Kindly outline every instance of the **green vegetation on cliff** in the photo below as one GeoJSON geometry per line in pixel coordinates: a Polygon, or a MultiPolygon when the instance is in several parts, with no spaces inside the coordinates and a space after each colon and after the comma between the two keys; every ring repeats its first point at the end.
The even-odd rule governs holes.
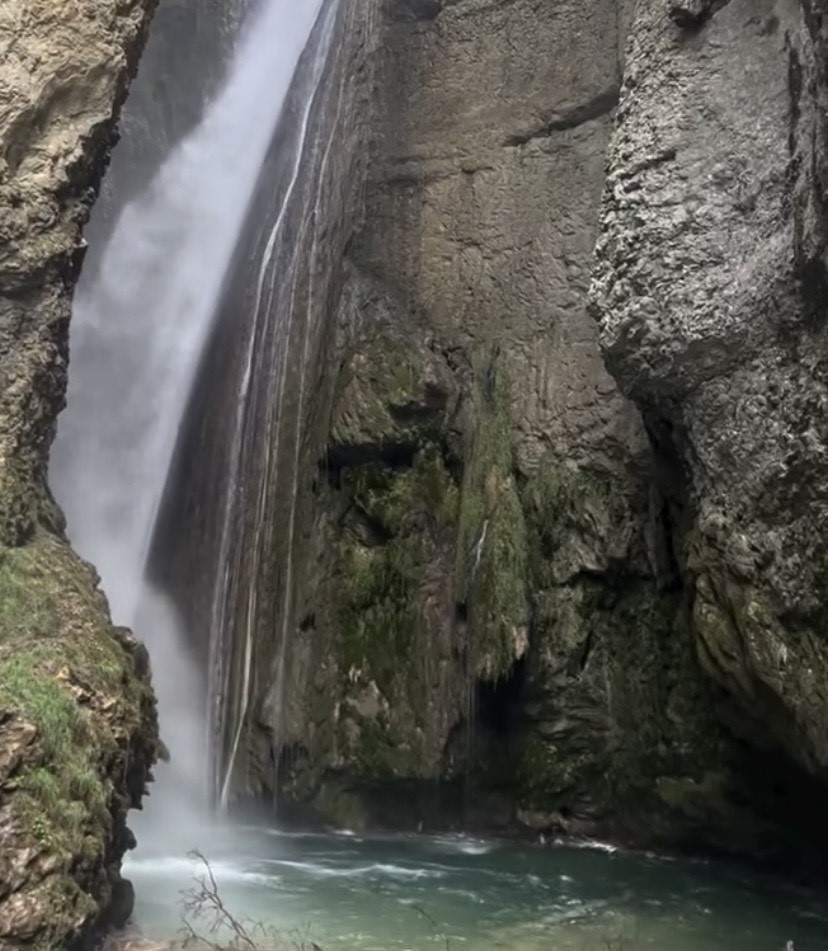
{"type": "Polygon", "coordinates": [[[564,558],[568,543],[579,538],[592,542],[594,537],[600,531],[607,533],[624,516],[624,499],[614,499],[612,486],[600,475],[570,466],[564,461],[550,453],[539,461],[535,474],[521,486],[521,501],[526,520],[532,585],[535,591],[566,582],[571,574],[576,574],[584,567],[578,563],[566,564],[564,558]]]}
{"type": "Polygon", "coordinates": [[[337,545],[338,582],[335,604],[340,659],[346,678],[344,710],[350,725],[343,740],[365,776],[403,775],[417,766],[429,699],[426,679],[428,622],[422,611],[422,592],[441,548],[452,535],[457,518],[458,490],[436,445],[428,444],[417,453],[410,467],[393,468],[378,462],[357,466],[343,475],[343,489],[349,494],[353,514],[337,545]]]}
{"type": "Polygon", "coordinates": [[[42,904],[48,900],[50,923],[39,939],[43,945],[96,917],[111,901],[124,840],[125,811],[140,795],[157,746],[153,697],[146,676],[146,658],[129,635],[111,627],[102,594],[94,588],[94,575],[58,538],[39,532],[25,547],[0,549],[0,805],[8,811],[0,826],[0,877],[16,895],[28,896],[33,921],[42,921],[42,904]],[[25,868],[14,862],[21,849],[30,849],[33,859],[25,868]]]}
{"type": "Polygon", "coordinates": [[[61,676],[50,669],[50,650],[34,649],[21,656],[0,662],[0,705],[6,713],[13,712],[35,727],[37,752],[32,756],[30,768],[21,771],[15,782],[18,793],[15,804],[19,817],[40,843],[68,863],[80,856],[95,858],[103,845],[98,831],[108,829],[112,821],[106,805],[111,791],[107,789],[97,764],[100,742],[91,716],[61,683],[61,676]]]}
{"type": "Polygon", "coordinates": [[[457,490],[435,446],[428,446],[418,453],[411,468],[397,470],[375,463],[355,468],[346,478],[354,506],[379,538],[369,546],[353,534],[341,540],[342,585],[339,601],[339,615],[345,659],[349,665],[368,664],[374,677],[381,686],[396,677],[400,659],[406,657],[416,632],[417,620],[416,595],[428,554],[429,537],[450,529],[456,520],[457,490]]]}
{"type": "Polygon", "coordinates": [[[509,383],[493,358],[479,382],[475,397],[476,427],[467,445],[461,494],[456,554],[456,585],[458,602],[466,605],[475,643],[475,668],[478,675],[488,680],[496,680],[506,674],[515,660],[526,649],[529,614],[526,585],[528,565],[526,526],[513,473],[512,430],[509,383]]]}

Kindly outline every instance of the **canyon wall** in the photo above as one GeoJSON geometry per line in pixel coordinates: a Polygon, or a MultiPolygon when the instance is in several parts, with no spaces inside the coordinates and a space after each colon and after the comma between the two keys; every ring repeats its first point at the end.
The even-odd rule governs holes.
{"type": "Polygon", "coordinates": [[[0,8],[0,434],[0,949],[84,947],[101,927],[126,920],[132,905],[131,887],[119,877],[120,861],[132,838],[126,827],[126,809],[139,806],[157,750],[157,729],[146,654],[126,631],[113,628],[93,569],[74,556],[63,534],[62,518],[46,485],[47,456],[65,391],[71,294],[84,253],[80,234],[105,166],[117,116],[145,38],[153,2],[90,0],[81,6],[34,0],[0,8]]]}
{"type": "Polygon", "coordinates": [[[226,281],[214,335],[205,353],[157,528],[151,567],[154,578],[174,595],[192,633],[193,649],[204,668],[214,755],[211,783],[217,799],[268,797],[267,779],[279,768],[277,743],[286,670],[303,651],[292,632],[300,616],[296,591],[314,576],[313,552],[307,543],[306,520],[315,507],[317,464],[325,440],[326,418],[335,380],[337,303],[345,280],[344,248],[360,215],[367,149],[366,141],[376,16],[372,6],[347,0],[323,3],[314,33],[304,54],[257,185],[245,228],[226,281]]]}
{"type": "MultiPolygon", "coordinates": [[[[307,56],[263,173],[184,431],[155,546],[153,573],[176,596],[212,690],[216,793],[356,826],[466,825],[587,834],[761,856],[811,849],[825,837],[821,806],[826,763],[824,383],[826,19],[824,0],[558,0],[344,0],[333,9],[335,36],[318,94],[306,105],[299,94],[314,65],[307,56]]],[[[131,905],[117,868],[129,840],[124,811],[139,802],[157,744],[146,657],[127,633],[113,630],[93,572],[72,554],[45,480],[48,450],[65,387],[70,296],[84,253],[80,235],[144,35],[149,4],[88,0],[69,20],[39,0],[0,10],[3,90],[0,104],[0,708],[0,948],[79,943],[131,905]]],[[[170,0],[131,108],[96,247],[119,207],[198,117],[244,5],[207,7],[170,0]],[[168,74],[172,44],[192,41],[168,74]]]]}
{"type": "MultiPolygon", "coordinates": [[[[313,460],[320,430],[313,427],[306,458],[318,475],[299,492],[300,532],[288,615],[281,614],[278,675],[263,680],[251,705],[247,793],[353,825],[473,824],[594,834],[758,855],[801,843],[792,815],[814,821],[816,788],[790,755],[787,715],[746,730],[758,694],[734,668],[730,619],[740,597],[692,524],[695,478],[662,426],[681,416],[684,366],[672,358],[682,338],[665,329],[676,294],[698,313],[719,314],[711,270],[726,293],[765,294],[750,272],[726,283],[730,258],[699,243],[699,225],[689,225],[696,194],[700,220],[746,255],[768,235],[761,260],[772,263],[782,240],[769,213],[733,232],[717,204],[717,147],[745,152],[731,178],[761,210],[777,188],[799,196],[800,240],[814,244],[815,200],[781,171],[762,179],[772,153],[757,139],[763,129],[782,148],[793,120],[808,126],[820,93],[815,12],[806,21],[798,4],[728,5],[584,3],[398,2],[381,3],[370,113],[357,117],[370,135],[364,209],[347,244],[335,350],[336,381],[324,448],[313,460]],[[657,130],[685,116],[682,132],[694,149],[681,186],[673,180],[639,192],[639,176],[669,174],[678,145],[657,130]],[[633,320],[653,317],[644,348],[633,320]],[[742,92],[715,113],[728,82],[742,92]],[[642,274],[670,297],[647,296],[642,274]],[[788,94],[799,83],[813,90],[800,101],[788,94]],[[593,314],[587,312],[587,292],[594,275],[593,314]],[[673,248],[673,235],[685,235],[685,253],[673,248]]],[[[803,659],[791,676],[815,679],[812,694],[794,693],[813,732],[820,687],[813,660],[803,659]]],[[[272,578],[285,571],[284,541],[275,533],[272,578]]],[[[732,362],[745,356],[730,337],[716,352],[732,362]]],[[[783,273],[778,284],[788,296],[799,294],[796,275],[783,273]]],[[[760,432],[744,419],[754,461],[760,432]]],[[[745,486],[729,472],[725,490],[743,495],[745,486]]],[[[710,551],[742,543],[724,532],[710,551]]],[[[706,440],[737,428],[704,426],[706,440]]],[[[273,643],[272,627],[259,628],[259,643],[273,643]]]]}
{"type": "Polygon", "coordinates": [[[694,641],[702,666],[727,696],[722,715],[730,728],[753,744],[780,748],[810,774],[825,779],[828,762],[828,654],[825,641],[826,573],[826,307],[826,4],[817,2],[733,0],[726,4],[639,3],[632,26],[625,82],[611,149],[592,297],[608,365],[626,393],[641,407],[665,476],[661,484],[669,498],[677,558],[691,599],[694,641]]]}

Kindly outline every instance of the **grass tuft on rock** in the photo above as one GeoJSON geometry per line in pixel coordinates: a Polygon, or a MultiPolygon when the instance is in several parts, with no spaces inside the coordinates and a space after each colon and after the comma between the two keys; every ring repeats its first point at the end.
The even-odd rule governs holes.
{"type": "Polygon", "coordinates": [[[23,547],[0,549],[0,724],[21,724],[29,731],[4,783],[18,824],[64,868],[101,854],[112,830],[111,801],[114,789],[107,773],[115,752],[111,745],[136,726],[145,688],[135,679],[132,662],[112,632],[101,595],[90,584],[90,576],[59,541],[43,533],[23,547]],[[116,711],[128,718],[115,727],[109,718],[116,711]]]}
{"type": "Polygon", "coordinates": [[[37,661],[42,650],[35,649],[31,654],[0,660],[0,709],[33,725],[37,731],[31,763],[12,779],[16,786],[15,806],[18,816],[40,844],[48,847],[67,862],[90,851],[90,843],[86,840],[108,827],[111,820],[107,801],[112,792],[104,783],[98,761],[99,740],[90,716],[55,675],[37,661]]]}

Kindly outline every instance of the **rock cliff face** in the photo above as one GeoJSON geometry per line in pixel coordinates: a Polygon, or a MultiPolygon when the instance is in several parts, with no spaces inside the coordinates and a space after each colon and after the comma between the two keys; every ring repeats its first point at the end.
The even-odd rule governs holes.
{"type": "Polygon", "coordinates": [[[62,533],[62,519],[46,486],[47,454],[65,389],[70,296],[84,252],[80,232],[103,170],[117,115],[144,38],[153,3],[90,0],[78,5],[36,0],[0,8],[0,370],[0,948],[84,947],[99,927],[125,918],[131,907],[131,890],[119,877],[120,860],[131,841],[125,823],[127,807],[139,805],[157,749],[156,723],[146,656],[127,633],[113,628],[93,571],[72,553],[62,533]]]}
{"type": "Polygon", "coordinates": [[[337,553],[307,612],[331,659],[294,711],[336,724],[332,732],[296,726],[296,784],[313,782],[303,770],[302,738],[310,733],[320,744],[307,759],[370,785],[395,780],[462,780],[476,764],[501,757],[484,747],[501,739],[479,731],[481,717],[510,716],[509,694],[535,695],[531,713],[522,705],[508,739],[510,762],[503,775],[523,776],[544,764],[526,789],[525,814],[545,825],[564,802],[581,801],[583,819],[593,812],[613,720],[602,683],[615,652],[592,629],[604,624],[604,580],[616,569],[639,582],[645,612],[670,629],[671,594],[662,601],[648,555],[647,442],[636,412],[622,398],[604,369],[584,305],[612,111],[620,84],[618,10],[611,2],[586,10],[573,2],[539,19],[531,4],[465,4],[425,11],[400,4],[385,5],[364,228],[357,232],[349,250],[350,282],[342,307],[346,335],[342,371],[326,458],[327,551],[337,553]]]}
{"type": "Polygon", "coordinates": [[[726,722],[753,742],[777,744],[809,772],[825,778],[828,765],[828,658],[824,635],[826,603],[826,371],[825,356],[826,258],[826,4],[811,2],[733,2],[701,5],[694,12],[674,3],[671,17],[660,2],[640,3],[632,25],[628,61],[602,210],[593,299],[607,362],[624,389],[640,406],[667,478],[677,558],[691,597],[694,640],[704,669],[728,694],[726,722]]]}
{"type": "MultiPolygon", "coordinates": [[[[678,146],[655,145],[657,120],[674,121],[682,110],[654,102],[663,81],[681,103],[691,75],[717,103],[729,73],[708,69],[707,35],[729,16],[735,33],[746,11],[641,5],[634,12],[616,2],[539,4],[527,1],[416,4],[397,0],[376,5],[373,52],[351,80],[364,92],[346,106],[346,127],[369,136],[363,216],[349,212],[344,279],[329,285],[338,328],[331,349],[310,350],[315,375],[337,366],[334,391],[319,386],[307,406],[284,403],[285,425],[302,433],[300,482],[269,475],[271,560],[259,558],[257,651],[235,789],[352,823],[475,822],[592,833],[756,854],[780,845],[779,819],[792,802],[810,803],[811,788],[782,751],[789,734],[744,730],[744,708],[732,703],[725,648],[702,650],[705,612],[714,611],[721,573],[691,533],[691,475],[662,428],[683,403],[642,389],[678,345],[671,337],[649,351],[612,344],[611,329],[625,311],[647,313],[621,265],[647,270],[660,282],[672,257],[667,228],[685,220],[676,185],[639,210],[636,174],[659,174],[678,146]],[[600,240],[593,303],[626,398],[605,368],[587,301],[596,239],[600,240]],[[297,512],[289,550],[275,528],[297,512]]],[[[758,42],[739,36],[741,59],[821,96],[812,41],[796,3],[788,11],[747,16],[758,42]]],[[[752,93],[753,113],[721,121],[722,139],[766,127],[787,143],[790,100],[776,95],[767,109],[752,93]]],[[[673,285],[700,311],[714,298],[694,290],[688,271],[704,284],[711,260],[690,237],[673,285]]],[[[766,223],[746,226],[736,248],[768,238],[767,261],[780,239],[766,223]]],[[[802,221],[815,223],[814,199],[783,175],[776,183],[799,196],[802,221]]],[[[706,163],[697,157],[695,186],[705,200],[716,200],[706,163]]],[[[700,127],[686,133],[702,151],[715,145],[700,127]]],[[[679,365],[657,377],[665,388],[681,384],[679,365]]],[[[743,144],[752,162],[767,163],[772,153],[743,144]]],[[[757,182],[755,201],[771,202],[770,189],[757,182]]],[[[796,295],[796,281],[783,275],[779,286],[796,295]]],[[[700,122],[707,99],[690,98],[700,122]]],[[[740,182],[752,182],[759,171],[746,165],[740,182]]],[[[804,226],[799,244],[817,241],[804,226]]]]}
{"type": "Polygon", "coordinates": [[[247,788],[352,823],[473,822],[583,832],[755,854],[801,844],[789,813],[816,820],[815,788],[800,767],[819,772],[823,742],[818,428],[824,100],[823,20],[812,4],[557,3],[395,2],[381,3],[365,211],[347,246],[347,280],[339,303],[338,376],[317,483],[304,498],[299,563],[312,567],[297,573],[279,674],[251,705],[247,788]]]}
{"type": "Polygon", "coordinates": [[[314,582],[316,550],[307,540],[317,509],[318,460],[323,451],[336,372],[337,306],[345,279],[345,247],[359,218],[366,161],[367,117],[373,85],[369,55],[376,40],[376,10],[355,0],[323,3],[315,31],[303,56],[259,180],[247,223],[228,276],[212,342],[206,353],[171,476],[154,548],[153,572],[175,596],[199,645],[211,687],[215,758],[213,784],[217,795],[260,797],[272,792],[279,759],[283,684],[292,682],[294,665],[307,663],[309,638],[294,637],[294,625],[302,625],[304,591],[314,582]]]}

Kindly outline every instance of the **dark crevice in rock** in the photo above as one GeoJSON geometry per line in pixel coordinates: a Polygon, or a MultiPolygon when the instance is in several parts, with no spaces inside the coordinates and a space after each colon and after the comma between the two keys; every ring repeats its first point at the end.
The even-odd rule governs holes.
{"type": "Polygon", "coordinates": [[[555,133],[572,129],[610,114],[617,107],[621,86],[615,85],[602,91],[585,103],[552,118],[533,128],[510,134],[501,144],[505,147],[519,147],[535,139],[547,138],[555,133]]]}
{"type": "Polygon", "coordinates": [[[617,174],[620,181],[628,181],[638,176],[643,172],[648,171],[661,165],[675,160],[677,156],[677,151],[675,147],[670,146],[661,149],[653,154],[644,157],[617,174]]]}
{"type": "Polygon", "coordinates": [[[828,310],[825,305],[828,300],[828,264],[820,257],[812,257],[803,262],[799,271],[804,312],[810,329],[814,331],[825,327],[828,310]]]}
{"type": "Polygon", "coordinates": [[[426,383],[423,388],[423,393],[421,401],[395,405],[389,405],[388,411],[393,420],[400,425],[408,425],[412,423],[433,422],[435,417],[445,411],[448,399],[447,394],[442,388],[426,383]]]}
{"type": "Polygon", "coordinates": [[[728,5],[732,0],[670,0],[669,7],[669,14],[672,20],[683,29],[689,32],[697,33],[709,22],[716,13],[728,5]]]}
{"type": "Polygon", "coordinates": [[[785,44],[788,51],[788,84],[790,100],[790,119],[788,144],[790,155],[795,155],[797,148],[797,130],[801,117],[801,100],[803,92],[803,71],[798,49],[792,44],[790,35],[786,35],[785,44]]]}
{"type": "Polygon", "coordinates": [[[436,19],[446,10],[456,8],[456,17],[482,16],[495,10],[511,7],[523,0],[387,0],[385,15],[391,24],[427,23],[436,19]]]}
{"type": "Polygon", "coordinates": [[[386,7],[386,15],[391,22],[402,22],[406,23],[428,21],[435,19],[443,9],[443,0],[388,0],[386,7]]]}
{"type": "Polygon", "coordinates": [[[477,713],[478,729],[506,736],[514,734],[520,722],[521,716],[521,704],[526,674],[526,658],[517,660],[508,674],[497,681],[482,681],[478,683],[476,709],[477,713]]]}
{"type": "Polygon", "coordinates": [[[686,461],[687,440],[675,420],[645,411],[643,416],[647,433],[652,447],[655,466],[654,479],[666,506],[658,516],[666,542],[665,549],[669,557],[668,565],[670,577],[680,577],[679,559],[676,553],[673,539],[685,531],[692,514],[690,510],[690,478],[686,461]]]}
{"type": "Polygon", "coordinates": [[[391,469],[410,468],[419,447],[419,441],[388,440],[382,442],[351,445],[339,444],[331,444],[327,447],[324,459],[318,464],[332,482],[336,483],[341,470],[374,462],[380,463],[391,469]]]}

